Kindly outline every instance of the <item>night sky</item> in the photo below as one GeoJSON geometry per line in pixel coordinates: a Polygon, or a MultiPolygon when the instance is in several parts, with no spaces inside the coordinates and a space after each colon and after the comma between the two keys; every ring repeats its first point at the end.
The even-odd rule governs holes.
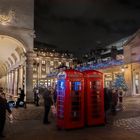
{"type": "Polygon", "coordinates": [[[35,0],[35,23],[36,41],[47,43],[48,47],[53,47],[57,49],[63,50],[67,50],[78,55],[85,53],[94,48],[102,48],[120,39],[128,36],[132,34],[137,31],[140,27],[140,0],[35,0]]]}

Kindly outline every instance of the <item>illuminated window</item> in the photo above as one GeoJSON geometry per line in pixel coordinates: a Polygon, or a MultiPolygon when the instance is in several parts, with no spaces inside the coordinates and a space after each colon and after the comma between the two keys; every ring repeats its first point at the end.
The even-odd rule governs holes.
{"type": "Polygon", "coordinates": [[[33,72],[36,72],[38,70],[35,68],[33,68],[33,72]]]}
{"type": "Polygon", "coordinates": [[[42,64],[46,64],[45,59],[44,61],[43,59],[42,64]]]}
{"type": "Polygon", "coordinates": [[[45,72],[47,70],[44,68],[42,68],[42,71],[45,72]]]}
{"type": "Polygon", "coordinates": [[[58,66],[58,61],[54,61],[54,66],[58,66]]]}
{"type": "Polygon", "coordinates": [[[69,62],[66,62],[66,66],[69,67],[69,62]]]}
{"type": "Polygon", "coordinates": [[[136,94],[139,94],[139,73],[136,73],[135,78],[135,90],[136,94]]]}
{"type": "Polygon", "coordinates": [[[53,68],[50,68],[50,72],[53,72],[53,68]]]}
{"type": "Polygon", "coordinates": [[[42,53],[43,56],[46,56],[46,53],[42,53]]]}
{"type": "Polygon", "coordinates": [[[53,66],[54,64],[54,62],[52,61],[50,61],[50,65],[53,66]]]}

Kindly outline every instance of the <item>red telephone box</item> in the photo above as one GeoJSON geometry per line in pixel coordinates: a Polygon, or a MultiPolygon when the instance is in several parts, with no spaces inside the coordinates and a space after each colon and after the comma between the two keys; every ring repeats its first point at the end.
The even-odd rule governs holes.
{"type": "Polygon", "coordinates": [[[85,83],[85,113],[86,117],[85,115],[86,124],[89,125],[100,125],[105,123],[104,120],[104,100],[103,83],[103,74],[101,72],[93,70],[89,70],[82,72],[84,73],[85,83]]]}
{"type": "Polygon", "coordinates": [[[57,86],[57,127],[60,128],[68,129],[75,128],[79,128],[84,126],[84,80],[83,73],[80,72],[75,70],[66,70],[58,74],[57,79],[58,77],[57,86]]]}

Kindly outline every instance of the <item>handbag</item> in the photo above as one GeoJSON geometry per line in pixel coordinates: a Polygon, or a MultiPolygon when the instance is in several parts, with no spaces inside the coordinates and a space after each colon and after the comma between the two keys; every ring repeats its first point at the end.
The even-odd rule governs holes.
{"type": "Polygon", "coordinates": [[[9,122],[12,123],[13,123],[13,121],[14,119],[12,114],[11,114],[7,117],[9,117],[9,122]]]}
{"type": "Polygon", "coordinates": [[[55,114],[56,116],[57,112],[55,105],[52,105],[51,107],[51,111],[54,116],[55,114]]]}

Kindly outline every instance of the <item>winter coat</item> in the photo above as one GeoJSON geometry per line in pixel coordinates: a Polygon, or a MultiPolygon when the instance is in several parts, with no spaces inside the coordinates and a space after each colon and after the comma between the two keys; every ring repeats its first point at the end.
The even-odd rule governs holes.
{"type": "Polygon", "coordinates": [[[11,111],[7,102],[7,100],[1,97],[0,98],[0,120],[5,120],[6,118],[6,109],[10,114],[11,112],[11,111]]]}
{"type": "Polygon", "coordinates": [[[50,107],[52,104],[53,106],[53,100],[51,94],[52,93],[48,90],[47,89],[45,93],[44,91],[43,99],[44,97],[44,105],[50,107]]]}

